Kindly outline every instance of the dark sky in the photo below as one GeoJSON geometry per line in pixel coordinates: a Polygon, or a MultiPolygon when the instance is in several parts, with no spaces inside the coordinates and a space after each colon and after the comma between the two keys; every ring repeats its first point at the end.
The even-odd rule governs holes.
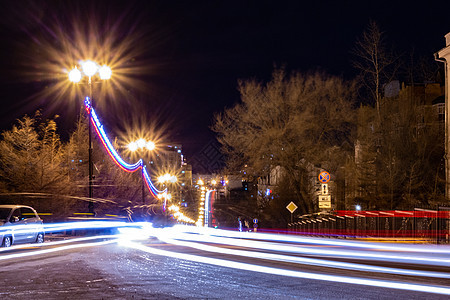
{"type": "Polygon", "coordinates": [[[44,50],[49,47],[62,48],[61,36],[73,37],[76,25],[96,24],[90,29],[95,31],[98,39],[110,35],[115,36],[115,45],[134,37],[133,43],[127,45],[122,63],[130,68],[128,76],[134,80],[127,83],[120,95],[111,100],[112,105],[99,106],[98,112],[113,136],[121,134],[130,126],[156,126],[158,131],[163,133],[165,140],[181,142],[188,159],[204,146],[213,136],[209,129],[213,115],[238,101],[237,80],[251,78],[267,80],[275,66],[285,66],[289,70],[307,71],[318,68],[332,74],[352,78],[356,73],[352,68],[350,51],[370,20],[374,20],[386,34],[390,45],[405,54],[414,49],[416,54],[431,56],[444,46],[444,35],[450,31],[450,17],[446,15],[448,4],[410,1],[297,1],[104,1],[1,1],[0,25],[1,52],[0,67],[0,100],[2,104],[0,115],[0,129],[9,129],[15,120],[40,108],[45,116],[60,114],[59,124],[63,138],[72,128],[79,108],[75,103],[81,103],[67,97],[50,93],[43,96],[38,93],[56,86],[57,76],[50,76],[47,61],[57,60],[58,52],[44,50]]]}

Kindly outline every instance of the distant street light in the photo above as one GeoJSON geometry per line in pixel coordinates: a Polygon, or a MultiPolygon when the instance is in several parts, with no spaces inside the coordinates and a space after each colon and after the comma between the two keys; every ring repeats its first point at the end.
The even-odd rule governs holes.
{"type": "Polygon", "coordinates": [[[135,151],[144,149],[144,148],[150,151],[153,151],[156,147],[155,143],[151,141],[147,141],[144,139],[139,139],[139,140],[131,142],[127,145],[128,150],[132,151],[130,152],[135,152],[135,151]]]}
{"type": "Polygon", "coordinates": [[[161,183],[169,183],[167,182],[176,183],[177,181],[177,177],[168,173],[167,173],[163,175],[158,177],[158,182],[161,183]]]}
{"type": "MultiPolygon", "coordinates": [[[[153,151],[155,148],[155,143],[151,141],[146,141],[146,140],[142,138],[135,141],[130,142],[127,146],[128,150],[132,152],[141,151],[145,149],[149,151],[153,151]]],[[[144,205],[145,203],[145,191],[144,180],[142,177],[142,201],[144,205]]],[[[144,162],[145,164],[145,160],[143,160],[144,162]]]]}
{"type": "Polygon", "coordinates": [[[91,121],[90,119],[92,115],[93,102],[92,95],[92,78],[95,74],[99,73],[100,79],[105,80],[110,79],[112,74],[111,70],[108,66],[104,65],[99,68],[98,64],[90,60],[80,62],[81,72],[76,66],[68,73],[68,77],[71,82],[75,83],[79,83],[84,75],[88,77],[89,93],[89,99],[90,103],[89,108],[89,120],[88,124],[89,138],[89,195],[90,202],[89,200],[88,208],[90,213],[94,213],[94,207],[92,199],[93,197],[93,164],[92,157],[93,153],[91,121]]]}
{"type": "Polygon", "coordinates": [[[74,83],[78,83],[81,79],[82,77],[81,70],[80,72],[76,66],[75,68],[70,71],[68,75],[70,81],[74,83]]]}
{"type": "MultiPolygon", "coordinates": [[[[177,180],[177,176],[166,173],[166,174],[159,176],[157,179],[159,183],[164,185],[165,187],[167,183],[176,183],[178,179],[177,180]]],[[[164,198],[164,211],[165,209],[167,204],[167,200],[169,200],[170,201],[172,197],[171,194],[167,194],[164,198]]]]}
{"type": "Polygon", "coordinates": [[[204,181],[201,179],[200,178],[197,182],[198,185],[200,185],[200,190],[201,192],[199,206],[199,214],[198,219],[196,223],[196,225],[200,227],[204,225],[205,204],[205,200],[206,188],[204,185],[204,181]]]}

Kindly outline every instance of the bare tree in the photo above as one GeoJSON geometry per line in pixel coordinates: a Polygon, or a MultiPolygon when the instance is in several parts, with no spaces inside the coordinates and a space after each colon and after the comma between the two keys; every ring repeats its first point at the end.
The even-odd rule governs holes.
{"type": "Polygon", "coordinates": [[[242,102],[216,116],[212,129],[218,134],[218,139],[229,159],[229,166],[242,167],[246,165],[251,174],[258,176],[269,173],[274,166],[281,166],[285,171],[283,186],[290,186],[289,194],[295,198],[304,212],[313,211],[310,174],[311,166],[321,166],[334,173],[345,159],[347,154],[352,148],[352,133],[354,129],[354,114],[353,105],[356,93],[354,83],[345,81],[338,77],[328,76],[318,72],[309,74],[293,73],[289,77],[283,69],[278,69],[273,72],[272,79],[266,84],[255,80],[239,81],[239,88],[242,102]]]}
{"type": "Polygon", "coordinates": [[[386,44],[385,33],[381,31],[376,22],[370,21],[367,29],[363,32],[362,37],[356,41],[356,45],[352,52],[356,56],[352,63],[355,68],[359,70],[363,85],[368,92],[375,103],[378,118],[380,121],[380,102],[383,95],[382,91],[383,85],[388,83],[393,80],[400,65],[398,58],[392,51],[388,49],[386,44]]]}
{"type": "Polygon", "coordinates": [[[355,195],[355,200],[361,203],[368,209],[410,209],[414,205],[429,205],[444,193],[445,176],[443,170],[443,161],[444,147],[438,120],[434,114],[432,106],[425,106],[411,97],[411,93],[402,92],[399,96],[382,100],[381,111],[382,137],[375,128],[377,124],[376,109],[371,107],[364,107],[360,109],[360,115],[364,115],[359,124],[357,155],[351,174],[355,174],[357,178],[359,195],[355,195]]]}

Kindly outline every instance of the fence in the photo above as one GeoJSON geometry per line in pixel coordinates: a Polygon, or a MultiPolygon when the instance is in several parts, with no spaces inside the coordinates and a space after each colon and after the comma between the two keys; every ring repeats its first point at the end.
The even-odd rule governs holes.
{"type": "Polygon", "coordinates": [[[306,215],[298,217],[298,221],[288,224],[288,230],[292,233],[307,235],[325,236],[346,237],[385,238],[396,238],[424,240],[439,243],[449,243],[450,215],[450,207],[440,207],[434,210],[430,209],[415,208],[413,211],[402,211],[398,210],[390,211],[335,211],[328,213],[319,213],[306,215]]]}

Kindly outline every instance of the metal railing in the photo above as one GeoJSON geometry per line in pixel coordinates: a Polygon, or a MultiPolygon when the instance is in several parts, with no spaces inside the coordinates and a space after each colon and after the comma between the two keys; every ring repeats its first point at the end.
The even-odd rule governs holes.
{"type": "Polygon", "coordinates": [[[322,213],[310,214],[296,217],[296,221],[288,224],[288,230],[290,233],[307,235],[352,238],[380,238],[403,239],[441,243],[449,243],[450,215],[450,207],[439,207],[435,209],[430,209],[416,208],[410,211],[397,210],[391,211],[335,211],[328,213],[322,213]]]}

